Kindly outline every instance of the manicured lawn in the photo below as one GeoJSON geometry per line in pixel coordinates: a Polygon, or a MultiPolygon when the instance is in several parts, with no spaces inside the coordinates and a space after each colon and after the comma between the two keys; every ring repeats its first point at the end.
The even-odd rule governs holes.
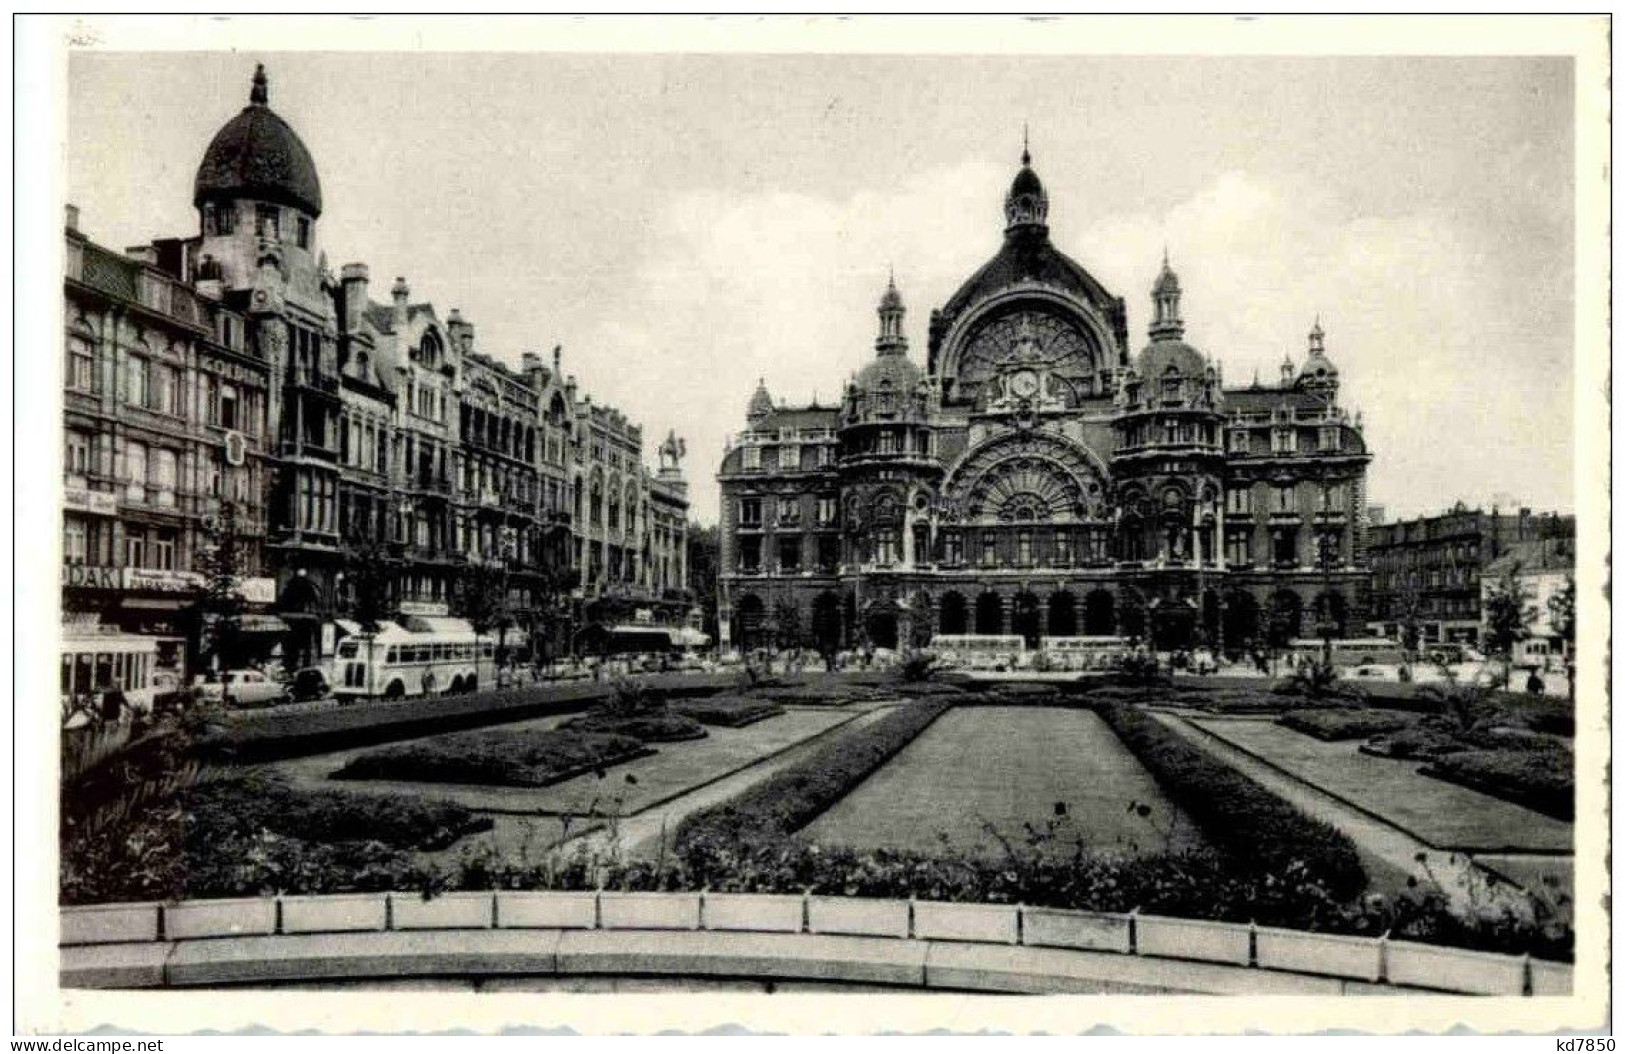
{"type": "Polygon", "coordinates": [[[896,848],[931,852],[942,847],[942,833],[958,848],[997,851],[997,843],[983,828],[988,823],[1011,842],[1025,842],[1025,824],[1041,829],[1052,821],[1061,821],[1052,852],[1070,857],[1080,836],[1087,848],[1100,851],[1151,852],[1192,847],[1201,843],[1194,825],[1163,796],[1154,781],[1099,718],[1091,712],[1020,707],[958,708],[944,715],[899,754],[801,832],[801,839],[861,849],[896,848]],[[1131,809],[1133,802],[1151,806],[1148,818],[1131,809]],[[1064,803],[1065,817],[1057,815],[1057,803],[1064,803]]]}
{"type": "Polygon", "coordinates": [[[1195,723],[1227,741],[1262,758],[1285,771],[1411,832],[1427,843],[1444,848],[1569,853],[1573,850],[1572,825],[1499,799],[1418,773],[1418,763],[1379,758],[1360,753],[1355,742],[1326,743],[1273,723],[1197,717],[1195,723]]]}

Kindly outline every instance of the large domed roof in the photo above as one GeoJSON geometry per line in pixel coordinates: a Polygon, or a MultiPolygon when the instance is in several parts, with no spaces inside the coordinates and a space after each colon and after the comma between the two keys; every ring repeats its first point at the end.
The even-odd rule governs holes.
{"type": "Polygon", "coordinates": [[[1141,378],[1149,381],[1159,379],[1168,373],[1171,365],[1182,377],[1200,377],[1207,371],[1208,363],[1199,350],[1181,340],[1165,339],[1151,342],[1141,352],[1135,364],[1135,369],[1141,378]]]}
{"type": "Polygon", "coordinates": [[[257,199],[292,206],[319,217],[323,203],[316,168],[310,152],[290,126],[268,107],[268,87],[262,66],[256,69],[250,104],[222,127],[208,146],[195,178],[194,205],[212,200],[257,199]]]}
{"type": "Polygon", "coordinates": [[[854,382],[857,388],[871,394],[887,384],[893,392],[911,392],[924,378],[924,371],[904,354],[883,354],[871,360],[859,371],[854,382]]]}
{"type": "Polygon", "coordinates": [[[1102,285],[1080,265],[1053,246],[1043,228],[1028,227],[1017,229],[1007,234],[1001,250],[961,286],[942,309],[943,315],[952,318],[976,303],[1009,287],[1030,282],[1052,286],[1096,304],[1107,304],[1113,299],[1102,285]]]}

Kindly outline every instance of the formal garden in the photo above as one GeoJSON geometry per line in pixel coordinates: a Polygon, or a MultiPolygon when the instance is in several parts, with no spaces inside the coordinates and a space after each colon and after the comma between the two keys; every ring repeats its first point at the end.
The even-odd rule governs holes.
{"type": "Polygon", "coordinates": [[[683,696],[626,684],[557,713],[471,728],[415,716],[397,740],[300,739],[299,755],[264,761],[232,755],[229,717],[203,708],[163,721],[124,750],[63,784],[63,903],[388,890],[433,894],[456,889],[695,889],[937,899],[1149,913],[1421,940],[1562,959],[1573,955],[1566,893],[1538,880],[1514,884],[1490,870],[1467,896],[1418,868],[1395,889],[1375,879],[1348,833],[1308,813],[1202,744],[1207,734],[1441,847],[1490,852],[1572,852],[1573,715],[1566,702],[1447,686],[1384,685],[1380,697],[1313,675],[1278,684],[1197,681],[1133,669],[1064,686],[948,680],[908,663],[900,672],[770,678],[747,673],[720,690],[683,696]],[[627,836],[638,823],[656,832],[641,842],[627,836]]]}

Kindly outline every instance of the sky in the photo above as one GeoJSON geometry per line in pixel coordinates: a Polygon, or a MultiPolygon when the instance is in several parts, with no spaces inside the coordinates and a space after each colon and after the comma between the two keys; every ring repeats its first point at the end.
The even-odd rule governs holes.
{"type": "Polygon", "coordinates": [[[1572,62],[1561,58],[1231,58],[1059,56],[348,53],[244,52],[74,53],[67,67],[66,189],[90,238],[117,248],[196,231],[191,180],[211,135],[246,103],[254,62],[267,64],[272,107],[294,127],[316,158],[325,202],[316,237],[332,265],[367,262],[378,301],[396,274],[444,314],[454,306],[476,325],[479,350],[509,362],[557,346],[584,390],[644,423],[646,461],[669,430],[685,438],[694,519],[717,522],[716,467],[759,376],[780,401],[835,400],[846,378],[874,354],[875,305],[894,269],[914,358],[924,365],[928,315],[1000,247],[1003,196],[1018,166],[1025,123],[1036,169],[1049,190],[1051,239],[1127,302],[1132,351],[1145,344],[1152,284],[1165,246],[1182,281],[1187,340],[1218,361],[1229,385],[1276,379],[1283,356],[1301,362],[1317,314],[1349,408],[1363,411],[1369,449],[1368,499],[1400,517],[1438,511],[1457,501],[1574,511],[1574,91],[1572,62]]]}

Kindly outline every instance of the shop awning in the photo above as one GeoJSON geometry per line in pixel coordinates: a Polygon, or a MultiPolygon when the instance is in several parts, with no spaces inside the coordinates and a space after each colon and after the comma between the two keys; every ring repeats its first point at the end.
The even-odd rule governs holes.
{"type": "Polygon", "coordinates": [[[286,622],[277,616],[251,613],[240,616],[239,632],[247,634],[272,634],[279,635],[288,633],[291,629],[286,622]]]}

